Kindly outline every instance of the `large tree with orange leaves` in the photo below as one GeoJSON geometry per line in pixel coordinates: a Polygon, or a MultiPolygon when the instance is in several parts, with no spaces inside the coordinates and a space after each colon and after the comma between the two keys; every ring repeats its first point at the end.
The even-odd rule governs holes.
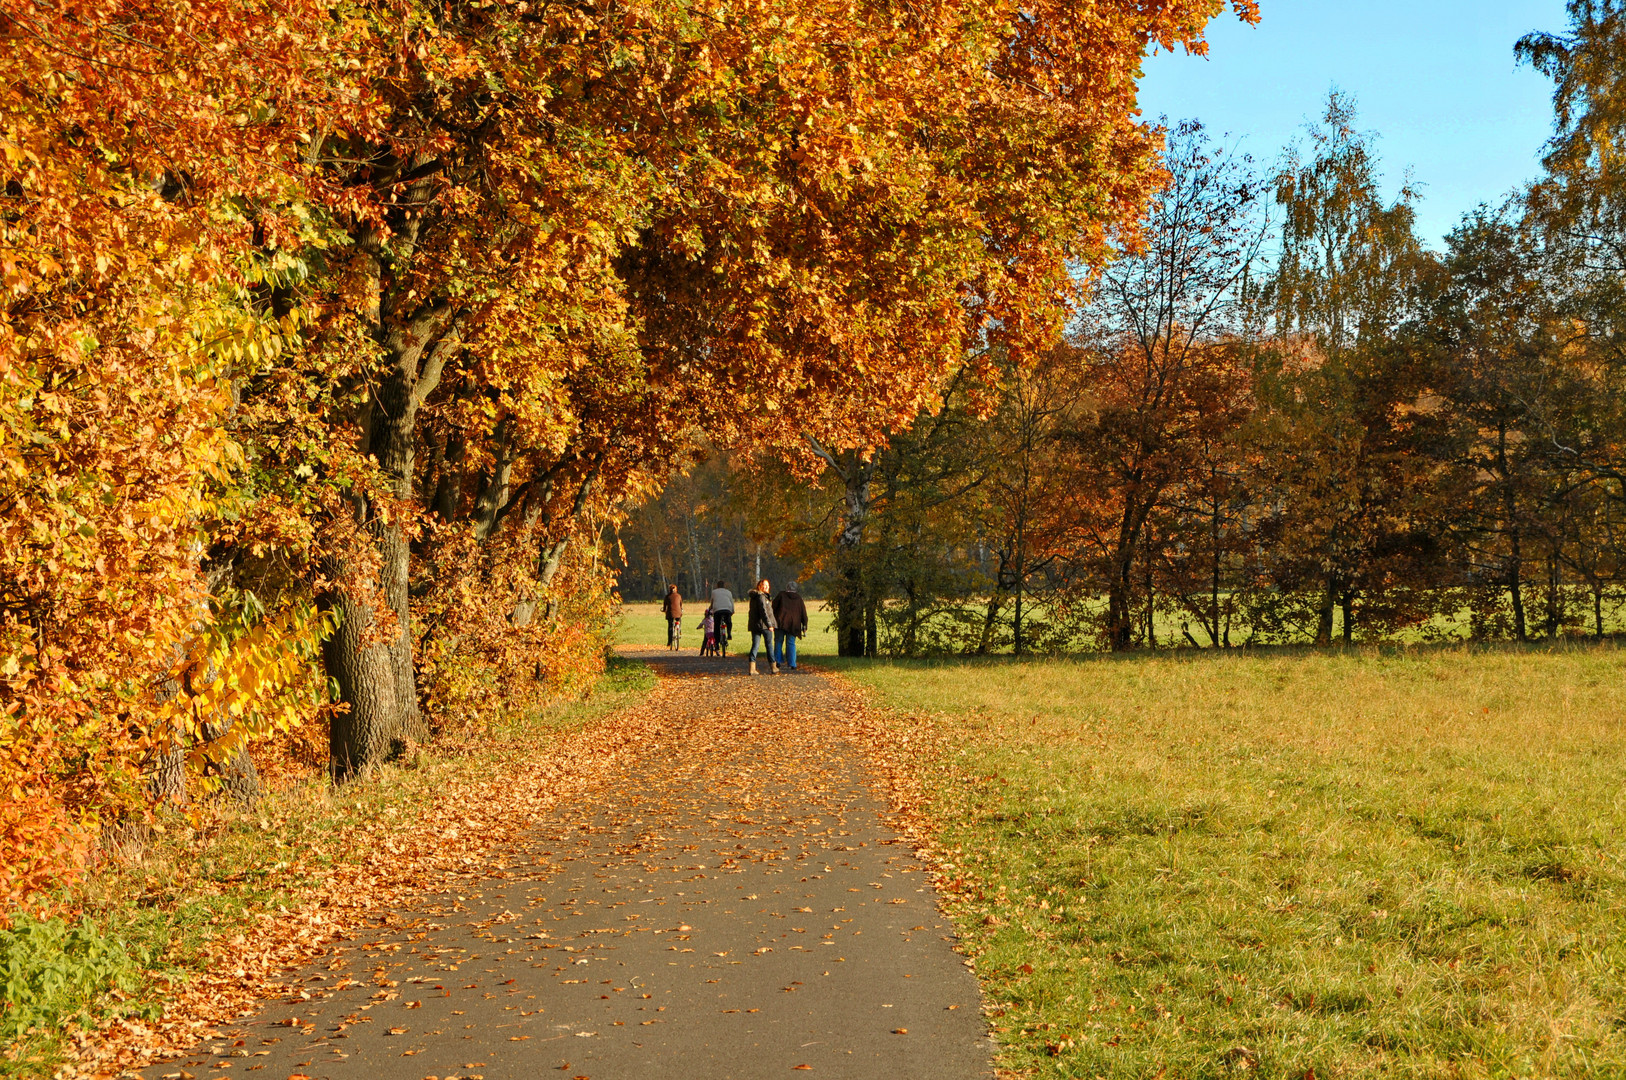
{"type": "Polygon", "coordinates": [[[316,639],[341,698],[333,723],[335,775],[350,776],[426,730],[421,706],[515,692],[591,659],[597,643],[584,628],[605,588],[586,544],[574,560],[570,540],[684,455],[700,430],[723,442],[791,448],[810,434],[838,452],[858,452],[929,404],[975,340],[1019,359],[1054,338],[1079,277],[1128,234],[1159,179],[1158,135],[1133,108],[1141,58],[1151,46],[1195,48],[1222,1],[893,5],[812,0],[720,3],[234,2],[152,6],[102,0],[65,6],[25,2],[0,15],[6,297],[0,347],[6,478],[4,755],[20,785],[10,857],[132,798],[144,768],[212,743],[204,763],[312,707],[287,705],[316,639]]]}

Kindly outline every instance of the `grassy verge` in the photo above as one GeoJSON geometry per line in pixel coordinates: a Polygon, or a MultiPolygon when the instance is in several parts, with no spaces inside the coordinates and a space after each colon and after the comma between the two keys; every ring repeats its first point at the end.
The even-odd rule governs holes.
{"type": "Polygon", "coordinates": [[[1017,1074],[1089,1077],[1509,1077],[1626,1075],[1626,804],[1620,781],[1626,766],[1626,651],[1607,645],[1542,648],[1427,648],[978,663],[842,663],[886,704],[930,721],[940,738],[921,767],[960,888],[950,899],[995,1010],[1004,1066],[1017,1074]]]}
{"type": "Polygon", "coordinates": [[[376,857],[382,843],[435,810],[437,793],[460,782],[502,776],[507,762],[546,751],[554,739],[642,700],[655,682],[641,663],[614,659],[591,695],[506,721],[489,730],[429,746],[412,762],[335,791],[317,775],[273,791],[251,811],[223,809],[201,830],[177,813],[160,816],[152,842],[101,869],[66,899],[82,913],[76,920],[20,921],[0,933],[0,986],[5,1007],[0,1014],[0,1077],[48,1075],[64,1058],[76,1034],[108,1016],[155,1017],[171,991],[204,963],[215,943],[251,936],[262,914],[292,908],[325,885],[334,869],[376,857]]]}

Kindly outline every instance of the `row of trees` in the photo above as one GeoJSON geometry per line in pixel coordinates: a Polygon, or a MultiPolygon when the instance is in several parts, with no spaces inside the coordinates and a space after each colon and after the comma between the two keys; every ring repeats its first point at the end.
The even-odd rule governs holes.
{"type": "Polygon", "coordinates": [[[0,894],[19,898],[82,865],[98,827],[204,775],[252,789],[249,743],[294,723],[328,722],[335,779],[361,774],[447,716],[526,700],[599,664],[610,592],[596,537],[626,499],[654,485],[704,437],[767,449],[812,435],[829,447],[868,446],[933,400],[973,339],[1020,358],[1054,341],[1082,266],[1099,265],[1130,233],[1160,177],[1159,136],[1133,109],[1141,58],[1151,45],[1195,47],[1221,1],[1067,3],[619,0],[186,0],[17,0],[0,12],[0,786],[0,894]]]}
{"type": "Polygon", "coordinates": [[[1141,240],[1106,267],[1063,343],[1033,363],[1017,362],[996,342],[981,342],[961,373],[996,369],[995,379],[951,379],[931,413],[896,429],[881,450],[832,449],[810,434],[801,468],[821,467],[822,497],[807,498],[793,473],[765,465],[749,515],[762,537],[787,536],[786,555],[824,568],[843,653],[1072,649],[1093,639],[1104,648],[1464,637],[1508,639],[1609,632],[1626,570],[1626,414],[1622,411],[1620,333],[1626,326],[1626,204],[1616,149],[1625,119],[1611,71],[1626,31],[1616,6],[1576,2],[1569,36],[1529,36],[1518,50],[1557,80],[1558,128],[1545,177],[1501,206],[1470,212],[1436,252],[1414,235],[1414,191],[1384,195],[1372,149],[1348,100],[1334,93],[1309,145],[1266,172],[1212,144],[1196,124],[1178,130],[1167,155],[1172,180],[1153,201],[1141,240]]]}

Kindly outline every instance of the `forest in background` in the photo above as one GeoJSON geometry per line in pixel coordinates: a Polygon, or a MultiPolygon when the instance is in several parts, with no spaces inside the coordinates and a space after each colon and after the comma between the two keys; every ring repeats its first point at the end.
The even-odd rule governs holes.
{"type": "Polygon", "coordinates": [[[819,591],[838,605],[837,631],[843,655],[912,655],[1417,640],[1522,640],[1616,633],[1626,583],[1626,417],[1620,404],[1626,227],[1614,141],[1622,108],[1605,56],[1624,41],[1619,14],[1579,4],[1571,36],[1526,36],[1517,51],[1556,80],[1558,128],[1539,181],[1466,215],[1437,252],[1414,234],[1415,190],[1384,193],[1372,135],[1361,130],[1353,101],[1334,91],[1305,143],[1262,168],[1191,122],[1173,131],[1165,156],[1171,179],[1153,198],[1138,247],[1107,265],[1059,344],[1030,362],[1013,362],[991,341],[977,359],[1001,372],[993,382],[950,379],[932,410],[893,430],[880,448],[832,450],[810,435],[797,457],[732,452],[635,510],[624,527],[622,587],[702,533],[734,552],[765,543],[793,565],[818,571],[819,591]]]}

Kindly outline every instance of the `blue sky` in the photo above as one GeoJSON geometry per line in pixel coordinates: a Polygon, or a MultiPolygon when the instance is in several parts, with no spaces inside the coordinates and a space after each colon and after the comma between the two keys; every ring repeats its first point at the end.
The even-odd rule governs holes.
{"type": "Polygon", "coordinates": [[[1250,28],[1228,15],[1210,25],[1208,58],[1163,53],[1148,59],[1140,99],[1146,116],[1200,119],[1214,134],[1229,133],[1258,160],[1267,164],[1320,113],[1329,89],[1335,86],[1357,99],[1360,128],[1377,134],[1376,146],[1392,190],[1408,170],[1421,187],[1418,228],[1425,242],[1437,247],[1462,214],[1482,202],[1499,203],[1508,191],[1539,174],[1542,145],[1552,131],[1551,83],[1530,68],[1514,64],[1513,43],[1529,30],[1563,31],[1567,24],[1562,0],[1261,0],[1261,24],[1250,28]]]}

